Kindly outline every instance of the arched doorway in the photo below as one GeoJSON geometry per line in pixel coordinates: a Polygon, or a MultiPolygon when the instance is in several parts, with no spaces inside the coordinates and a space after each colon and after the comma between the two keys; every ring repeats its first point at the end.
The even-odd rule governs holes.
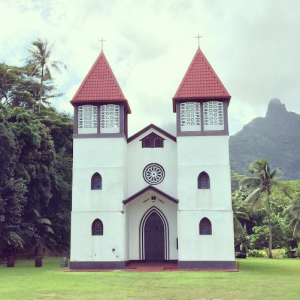
{"type": "Polygon", "coordinates": [[[149,216],[145,224],[145,260],[152,261],[160,261],[164,260],[164,225],[160,217],[156,212],[152,212],[149,216]]]}
{"type": "Polygon", "coordinates": [[[154,261],[169,260],[170,255],[169,250],[169,227],[168,222],[161,210],[154,206],[145,212],[141,220],[139,232],[140,236],[140,256],[139,254],[140,260],[154,261]]]}

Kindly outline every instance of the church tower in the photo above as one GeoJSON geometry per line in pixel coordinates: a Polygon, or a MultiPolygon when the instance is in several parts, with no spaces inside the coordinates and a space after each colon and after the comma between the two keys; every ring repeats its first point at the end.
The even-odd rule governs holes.
{"type": "Polygon", "coordinates": [[[125,221],[122,201],[127,195],[127,115],[131,112],[128,102],[124,96],[116,79],[102,51],[76,93],[71,102],[74,107],[73,174],[73,182],[71,228],[71,258],[70,267],[74,269],[81,268],[123,268],[125,264],[125,221]]]}
{"type": "Polygon", "coordinates": [[[173,99],[173,110],[177,115],[177,195],[179,200],[177,217],[178,221],[178,268],[196,268],[235,269],[233,222],[231,198],[228,134],[228,123],[227,110],[230,100],[230,96],[204,55],[199,47],[173,99]]]}

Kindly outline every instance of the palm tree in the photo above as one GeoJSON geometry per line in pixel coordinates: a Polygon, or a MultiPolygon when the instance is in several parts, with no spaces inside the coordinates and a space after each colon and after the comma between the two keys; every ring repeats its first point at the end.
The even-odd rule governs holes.
{"type": "Polygon", "coordinates": [[[292,202],[287,208],[284,213],[286,216],[290,221],[290,226],[293,232],[293,236],[295,237],[299,237],[300,235],[300,195],[297,195],[292,201],[292,202]]]}
{"type": "Polygon", "coordinates": [[[253,212],[256,212],[257,208],[263,203],[265,204],[268,221],[269,233],[269,258],[272,258],[272,233],[271,216],[270,201],[269,197],[272,192],[272,187],[275,186],[279,187],[279,184],[276,179],[276,175],[282,168],[277,168],[271,171],[269,164],[266,159],[260,159],[252,163],[251,162],[248,172],[249,173],[255,176],[253,177],[245,178],[241,183],[242,186],[252,191],[252,193],[244,200],[251,204],[253,212]]]}
{"type": "Polygon", "coordinates": [[[54,44],[49,45],[49,44],[46,38],[43,42],[39,37],[37,40],[32,43],[31,47],[27,48],[30,54],[25,60],[27,66],[25,66],[28,70],[30,76],[35,76],[40,78],[40,87],[39,104],[38,111],[40,111],[41,102],[43,101],[47,103],[43,97],[43,85],[44,81],[51,80],[53,79],[51,73],[51,69],[53,69],[59,73],[61,73],[61,67],[67,69],[66,65],[59,61],[50,61],[51,54],[51,50],[54,44]]]}

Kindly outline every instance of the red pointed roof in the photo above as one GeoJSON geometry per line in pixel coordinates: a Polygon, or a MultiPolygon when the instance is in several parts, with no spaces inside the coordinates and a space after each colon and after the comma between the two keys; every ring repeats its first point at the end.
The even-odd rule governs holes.
{"type": "Polygon", "coordinates": [[[175,103],[177,100],[216,99],[230,99],[231,97],[222,83],[206,58],[200,48],[198,48],[192,61],[173,99],[173,111],[176,111],[175,107],[175,103]]]}
{"type": "Polygon", "coordinates": [[[86,103],[119,102],[125,102],[128,108],[128,112],[131,113],[129,105],[115,77],[103,52],[100,53],[100,54],[74,96],[70,102],[73,104],[77,103],[80,104],[86,103]]]}

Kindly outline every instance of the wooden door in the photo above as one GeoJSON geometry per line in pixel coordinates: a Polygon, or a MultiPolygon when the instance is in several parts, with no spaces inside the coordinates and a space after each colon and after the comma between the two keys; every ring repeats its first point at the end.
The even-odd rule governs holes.
{"type": "Polygon", "coordinates": [[[145,258],[146,260],[157,261],[163,261],[164,259],[164,226],[162,221],[158,214],[156,212],[152,212],[152,213],[148,218],[145,225],[145,258]]]}

